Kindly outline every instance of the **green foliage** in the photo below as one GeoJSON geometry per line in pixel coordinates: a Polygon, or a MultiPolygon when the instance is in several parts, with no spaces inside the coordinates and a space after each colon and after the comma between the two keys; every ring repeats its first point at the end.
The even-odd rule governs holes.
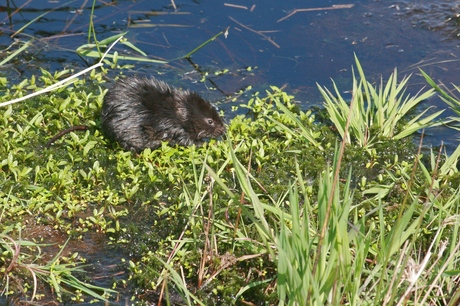
{"type": "MultiPolygon", "coordinates": [[[[103,55],[102,49],[106,49],[110,45],[114,43],[118,40],[124,45],[139,54],[141,56],[133,56],[119,55],[117,51],[113,54],[107,54],[106,57],[112,59],[113,63],[111,68],[115,68],[118,60],[147,62],[159,64],[165,64],[175,60],[188,58],[202,48],[222,35],[228,35],[228,28],[218,33],[185,55],[178,58],[167,60],[159,60],[148,58],[146,53],[124,38],[120,39],[128,33],[126,32],[115,35],[99,41],[98,41],[94,33],[94,43],[90,43],[88,38],[88,43],[80,46],[76,51],[79,55],[96,58],[101,58],[103,55]]],[[[90,36],[93,31],[89,31],[89,36],[90,36]]]]}
{"type": "Polygon", "coordinates": [[[430,150],[429,160],[429,164],[430,170],[421,163],[421,168],[423,172],[425,178],[431,188],[438,189],[443,185],[451,183],[452,178],[456,176],[459,172],[457,166],[459,160],[460,154],[460,146],[449,156],[445,154],[436,156],[432,150],[430,150]],[[436,176],[432,177],[433,172],[436,176]]]}
{"type": "MultiPolygon", "coordinates": [[[[419,70],[429,85],[433,87],[434,90],[440,94],[442,100],[459,116],[460,116],[460,100],[453,92],[448,90],[447,87],[444,91],[445,86],[441,87],[443,85],[438,85],[429,75],[422,70],[419,70]]],[[[460,130],[458,124],[460,121],[460,117],[453,117],[448,121],[453,121],[457,123],[456,125],[452,126],[455,130],[460,130]]],[[[457,93],[460,92],[460,86],[452,85],[457,93]]],[[[451,122],[446,122],[449,123],[451,122]]]]}
{"type": "MultiPolygon", "coordinates": [[[[359,274],[360,267],[358,262],[358,271],[352,270],[352,262],[349,249],[351,245],[358,245],[349,236],[359,239],[359,235],[350,235],[347,231],[351,200],[350,177],[342,192],[337,189],[333,190],[333,173],[337,170],[333,168],[325,171],[320,179],[320,186],[317,205],[311,205],[308,194],[302,194],[299,190],[306,190],[300,172],[298,176],[300,188],[295,184],[289,188],[289,201],[291,216],[281,220],[281,228],[277,238],[278,262],[278,292],[280,305],[305,305],[340,304],[342,297],[341,290],[347,291],[353,284],[353,275],[348,274],[352,271],[359,274]],[[323,238],[321,236],[321,229],[326,223],[328,228],[323,238]],[[344,200],[340,199],[339,193],[343,194],[344,200]],[[316,237],[321,237],[321,245],[316,237]],[[305,202],[301,205],[300,196],[305,202]],[[317,214],[311,214],[317,210],[317,214]],[[326,218],[329,213],[330,217],[326,218]]],[[[353,291],[350,291],[351,296],[353,301],[353,291]]]]}
{"type": "MultiPolygon", "coordinates": [[[[83,295],[90,296],[98,300],[104,300],[117,291],[96,286],[82,281],[75,277],[75,273],[84,272],[78,253],[74,253],[71,257],[66,257],[62,256],[62,252],[65,247],[67,242],[61,248],[54,258],[42,265],[36,262],[42,255],[42,248],[50,245],[39,244],[19,238],[19,240],[15,240],[7,235],[13,231],[13,227],[7,227],[0,236],[0,245],[1,255],[0,260],[3,264],[0,269],[3,275],[4,285],[2,289],[7,295],[14,294],[16,288],[24,286],[23,294],[30,297],[31,301],[40,299],[44,296],[45,292],[38,292],[39,288],[38,279],[42,280],[49,284],[52,290],[56,294],[58,301],[62,302],[63,294],[70,289],[76,292],[74,300],[80,302],[84,301],[83,295]],[[27,283],[28,277],[32,277],[32,284],[27,283]],[[38,256],[30,255],[38,252],[38,256]],[[32,291],[30,294],[28,291],[29,286],[32,291]]],[[[21,228],[17,226],[19,233],[21,232],[21,228]]]]}
{"type": "Polygon", "coordinates": [[[410,77],[405,77],[398,85],[397,78],[397,70],[391,75],[385,86],[381,83],[377,89],[371,83],[366,80],[363,70],[357,58],[355,57],[356,64],[359,74],[359,81],[353,72],[353,80],[352,99],[349,104],[341,95],[340,91],[334,82],[334,93],[325,88],[318,87],[325,101],[325,106],[333,123],[341,136],[347,143],[354,142],[361,147],[370,148],[383,137],[397,140],[408,136],[421,129],[438,124],[432,121],[444,111],[440,111],[422,118],[422,116],[430,109],[426,109],[409,120],[407,116],[419,103],[433,95],[434,91],[432,89],[413,97],[405,96],[405,87],[410,77]],[[348,132],[347,139],[345,132],[348,132]]]}
{"type": "MultiPolygon", "coordinates": [[[[79,55],[84,56],[96,58],[101,58],[103,54],[102,50],[107,48],[121,37],[123,37],[128,32],[123,32],[125,33],[118,34],[96,42],[94,43],[88,43],[80,46],[75,50],[79,55]]],[[[117,51],[113,55],[109,54],[105,57],[112,59],[113,63],[112,68],[115,68],[119,60],[141,61],[154,63],[161,64],[167,63],[167,61],[151,59],[147,58],[145,53],[130,42],[124,38],[120,40],[120,43],[138,53],[143,57],[125,56],[120,56],[117,51]]]]}
{"type": "MultiPolygon", "coordinates": [[[[97,235],[102,241],[97,246],[111,252],[128,276],[121,280],[114,280],[112,290],[121,291],[127,286],[132,288],[133,302],[158,303],[160,297],[171,304],[229,304],[254,303],[298,305],[351,304],[395,304],[406,299],[414,303],[437,303],[441,300],[433,288],[454,294],[458,268],[458,173],[456,166],[460,148],[450,155],[420,154],[413,145],[410,137],[401,139],[401,119],[389,135],[371,134],[366,146],[351,144],[336,152],[338,140],[334,131],[317,123],[314,112],[300,110],[292,96],[274,87],[264,96],[256,94],[242,107],[248,114],[234,117],[228,124],[228,134],[221,140],[212,140],[201,147],[171,147],[166,144],[155,150],[147,149],[138,154],[122,151],[117,144],[109,143],[100,133],[99,113],[104,93],[103,72],[93,71],[87,79],[77,80],[70,86],[56,90],[47,97],[39,96],[22,103],[2,108],[0,116],[0,231],[4,232],[0,268],[1,276],[21,279],[22,288],[9,281],[5,293],[30,299],[43,296],[43,283],[49,284],[60,299],[86,300],[94,297],[90,291],[103,295],[101,287],[75,277],[88,267],[80,265],[86,255],[63,256],[61,249],[44,259],[44,243],[68,241],[67,246],[75,246],[97,235]],[[44,148],[47,141],[58,132],[73,125],[86,125],[90,130],[73,132],[56,141],[50,148],[44,148]],[[44,227],[51,228],[57,233],[55,238],[34,234],[44,227]],[[28,270],[32,262],[46,271],[42,278],[28,270]],[[28,245],[17,252],[15,247],[27,241],[28,245]],[[6,272],[12,261],[17,269],[6,272]],[[11,227],[23,230],[6,232],[11,227]],[[13,261],[17,253],[21,261],[13,261]],[[36,295],[29,292],[38,287],[36,295]]],[[[73,71],[64,71],[52,74],[43,70],[42,75],[11,85],[0,79],[5,101],[57,83],[73,71]]],[[[393,77],[390,88],[374,94],[389,97],[394,85],[401,92],[393,77]]],[[[85,263],[92,265],[90,253],[85,263]]]]}

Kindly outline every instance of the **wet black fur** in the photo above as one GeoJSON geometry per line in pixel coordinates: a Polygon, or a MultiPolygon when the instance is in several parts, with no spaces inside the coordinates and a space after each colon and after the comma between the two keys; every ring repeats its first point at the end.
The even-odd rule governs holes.
{"type": "Polygon", "coordinates": [[[103,133],[110,139],[119,143],[124,149],[138,152],[146,148],[154,149],[160,146],[162,141],[168,141],[171,146],[176,144],[185,146],[193,144],[200,144],[203,138],[217,137],[225,133],[224,123],[213,106],[194,92],[186,91],[171,87],[164,82],[151,78],[131,77],[117,81],[113,87],[107,92],[103,102],[101,117],[103,133]]]}

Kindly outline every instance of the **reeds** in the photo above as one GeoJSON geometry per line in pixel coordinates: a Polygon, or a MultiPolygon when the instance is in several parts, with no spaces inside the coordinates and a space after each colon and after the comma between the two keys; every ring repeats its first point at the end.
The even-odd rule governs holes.
{"type": "Polygon", "coordinates": [[[367,81],[359,61],[355,55],[355,61],[358,72],[358,77],[353,73],[353,91],[354,103],[349,104],[342,96],[340,91],[333,82],[334,92],[317,85],[325,101],[325,106],[332,121],[345,142],[349,143],[354,142],[359,146],[369,148],[382,137],[396,139],[401,139],[425,128],[441,124],[435,120],[444,110],[422,117],[431,109],[427,108],[409,120],[407,116],[410,112],[414,112],[416,107],[423,101],[433,96],[435,90],[431,89],[417,94],[412,97],[405,95],[405,91],[409,77],[405,77],[398,84],[396,68],[384,86],[382,79],[380,86],[376,88],[371,83],[367,81]],[[344,138],[347,117],[350,121],[349,138],[344,138]]]}

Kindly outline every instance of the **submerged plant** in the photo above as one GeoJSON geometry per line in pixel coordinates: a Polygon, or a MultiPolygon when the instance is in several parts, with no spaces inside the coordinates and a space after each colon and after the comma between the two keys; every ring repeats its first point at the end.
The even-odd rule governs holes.
{"type": "Polygon", "coordinates": [[[325,101],[325,106],[331,119],[342,138],[348,143],[355,142],[362,147],[369,148],[382,137],[393,139],[400,139],[408,136],[421,129],[439,124],[433,121],[444,111],[439,111],[422,118],[424,114],[428,112],[429,107],[408,121],[407,114],[414,110],[417,105],[435,94],[433,89],[417,94],[412,97],[405,95],[405,87],[410,77],[405,77],[399,84],[397,80],[397,70],[392,74],[386,84],[381,83],[377,88],[367,81],[358,59],[355,58],[360,80],[353,72],[353,80],[352,99],[350,103],[345,100],[334,82],[334,92],[317,85],[325,101]],[[350,117],[349,138],[344,138],[346,122],[350,117]]]}

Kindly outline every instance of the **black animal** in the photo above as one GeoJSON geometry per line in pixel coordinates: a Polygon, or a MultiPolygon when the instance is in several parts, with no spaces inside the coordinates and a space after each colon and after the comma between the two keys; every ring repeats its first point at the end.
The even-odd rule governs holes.
{"type": "Polygon", "coordinates": [[[223,122],[215,108],[196,93],[171,87],[167,84],[154,78],[146,78],[131,77],[117,81],[107,93],[103,102],[101,117],[103,133],[110,139],[119,143],[124,149],[138,152],[146,148],[154,149],[160,146],[162,141],[167,141],[171,145],[179,145],[186,146],[194,144],[201,144],[204,138],[218,137],[224,134],[226,130],[223,122]]]}

